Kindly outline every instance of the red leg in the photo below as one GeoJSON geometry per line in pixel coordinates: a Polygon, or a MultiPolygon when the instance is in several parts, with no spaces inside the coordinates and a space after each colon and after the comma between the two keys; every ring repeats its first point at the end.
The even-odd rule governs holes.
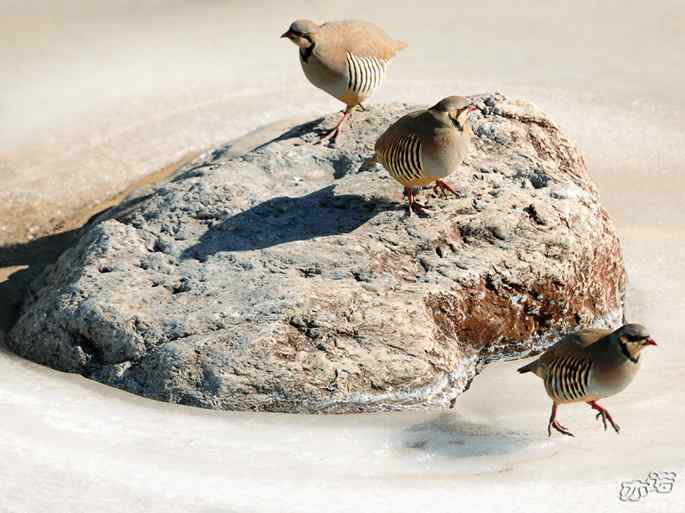
{"type": "Polygon", "coordinates": [[[551,436],[551,429],[552,427],[557,431],[563,434],[573,437],[574,435],[565,427],[559,423],[556,419],[557,409],[558,405],[554,402],[553,403],[551,413],[548,425],[548,436],[551,436]]]}
{"type": "Polygon", "coordinates": [[[607,419],[617,434],[620,432],[620,426],[615,423],[612,418],[608,411],[603,407],[594,401],[588,401],[587,403],[595,410],[599,412],[596,416],[596,420],[600,418],[600,416],[604,426],[605,432],[607,428],[607,419]]]}
{"type": "Polygon", "coordinates": [[[337,125],[320,139],[318,142],[322,143],[330,139],[335,143],[342,132],[344,123],[348,120],[351,115],[352,111],[350,109],[346,109],[337,125]]]}
{"type": "Polygon", "coordinates": [[[447,196],[445,191],[449,191],[457,197],[460,195],[447,183],[439,179],[437,179],[433,188],[433,192],[436,194],[440,193],[443,198],[447,196]]]}
{"type": "Polygon", "coordinates": [[[409,213],[410,217],[413,211],[420,215],[422,214],[429,215],[428,211],[428,207],[416,201],[415,198],[412,187],[404,187],[404,195],[407,196],[409,205],[409,213]]]}

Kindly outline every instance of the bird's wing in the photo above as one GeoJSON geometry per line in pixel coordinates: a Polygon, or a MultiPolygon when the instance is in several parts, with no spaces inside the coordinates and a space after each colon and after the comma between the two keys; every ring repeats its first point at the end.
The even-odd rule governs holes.
{"type": "Polygon", "coordinates": [[[417,110],[402,117],[390,126],[386,130],[378,139],[375,146],[376,156],[381,155],[400,140],[414,134],[420,133],[421,118],[425,114],[426,110],[417,110]]]}
{"type": "Polygon", "coordinates": [[[551,346],[537,359],[518,369],[519,373],[532,372],[543,378],[545,370],[544,369],[554,361],[571,356],[577,359],[584,360],[590,358],[587,348],[610,334],[611,330],[590,328],[568,334],[563,337],[557,342],[551,346]]]}
{"type": "Polygon", "coordinates": [[[390,59],[399,51],[407,46],[405,42],[394,40],[379,27],[369,22],[358,20],[345,21],[324,23],[321,27],[320,34],[322,41],[323,51],[321,57],[326,57],[326,53],[330,53],[331,57],[343,58],[347,52],[360,57],[371,57],[386,61],[390,59]]]}
{"type": "Polygon", "coordinates": [[[572,356],[582,359],[589,358],[589,354],[586,350],[587,347],[597,342],[612,332],[610,330],[602,329],[595,329],[591,328],[568,334],[546,350],[539,358],[539,361],[544,367],[550,362],[557,359],[572,356]]]}

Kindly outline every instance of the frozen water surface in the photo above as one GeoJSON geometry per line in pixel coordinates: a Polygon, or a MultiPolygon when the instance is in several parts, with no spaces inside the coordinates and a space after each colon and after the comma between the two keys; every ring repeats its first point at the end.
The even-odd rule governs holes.
{"type": "Polygon", "coordinates": [[[660,345],[647,353],[639,376],[625,392],[605,402],[623,429],[620,435],[603,431],[587,406],[562,406],[561,419],[577,437],[545,436],[549,402],[538,379],[514,373],[520,362],[491,364],[452,410],[372,415],[304,416],[203,411],[145,400],[0,353],[0,512],[391,511],[576,511],[685,511],[685,483],[676,481],[672,494],[651,494],[630,506],[619,500],[620,482],[645,478],[650,471],[685,472],[682,329],[685,246],[683,100],[685,76],[681,62],[685,39],[685,7],[680,1],[644,2],[495,2],[461,3],[438,1],[418,6],[393,2],[146,2],[62,2],[4,2],[0,8],[0,60],[4,66],[0,89],[0,241],[18,240],[36,228],[125,188],[130,182],[188,153],[234,138],[256,127],[291,115],[315,115],[339,108],[335,101],[309,87],[300,71],[294,47],[277,37],[294,18],[305,16],[317,20],[362,17],[381,23],[390,33],[412,45],[393,62],[388,83],[373,100],[427,103],[452,93],[474,93],[493,90],[534,100],[580,143],[603,199],[621,231],[629,276],[628,317],[647,324],[660,345]]]}

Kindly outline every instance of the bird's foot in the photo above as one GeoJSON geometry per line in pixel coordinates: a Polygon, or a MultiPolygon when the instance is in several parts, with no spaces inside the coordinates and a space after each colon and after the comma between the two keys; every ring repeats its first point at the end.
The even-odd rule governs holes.
{"type": "Polygon", "coordinates": [[[330,140],[333,144],[337,143],[339,137],[343,130],[344,123],[348,120],[352,113],[344,110],[342,113],[342,117],[336,126],[320,138],[316,144],[322,144],[327,141],[330,140]]]}
{"type": "Polygon", "coordinates": [[[557,431],[565,435],[573,437],[574,435],[565,427],[559,423],[556,419],[557,412],[558,406],[557,404],[553,402],[552,407],[551,413],[548,424],[548,436],[552,437],[551,436],[551,429],[553,428],[557,431]]]}
{"type": "Polygon", "coordinates": [[[596,415],[596,419],[601,419],[603,423],[604,429],[606,432],[607,428],[607,420],[618,435],[620,432],[620,426],[614,422],[609,412],[605,408],[598,404],[594,400],[587,403],[594,409],[598,411],[596,415]]]}
{"type": "Polygon", "coordinates": [[[441,180],[436,180],[433,190],[434,194],[439,195],[444,198],[448,197],[446,191],[451,192],[455,197],[459,197],[459,194],[447,183],[441,180]]]}
{"type": "Polygon", "coordinates": [[[334,144],[337,143],[337,140],[341,132],[340,126],[338,125],[321,137],[315,144],[322,144],[329,140],[334,144]]]}
{"type": "Polygon", "coordinates": [[[574,436],[567,428],[560,424],[557,420],[552,420],[548,425],[548,436],[551,436],[551,428],[553,428],[557,431],[565,435],[569,436],[574,437],[574,436]]]}
{"type": "Polygon", "coordinates": [[[415,201],[409,204],[409,214],[411,217],[412,211],[418,215],[423,216],[430,216],[430,208],[425,205],[415,201]]]}
{"type": "Polygon", "coordinates": [[[408,212],[410,217],[413,212],[421,216],[430,216],[429,210],[431,209],[428,206],[418,202],[415,199],[413,188],[409,187],[405,187],[404,194],[408,199],[409,208],[408,212]]]}

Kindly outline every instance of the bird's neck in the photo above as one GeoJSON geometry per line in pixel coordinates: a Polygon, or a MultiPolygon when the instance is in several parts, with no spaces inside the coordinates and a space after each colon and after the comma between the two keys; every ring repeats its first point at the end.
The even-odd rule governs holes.
{"type": "Polygon", "coordinates": [[[594,344],[591,344],[587,349],[590,354],[599,361],[600,360],[612,365],[622,365],[633,366],[639,364],[639,354],[635,354],[627,347],[619,341],[615,340],[608,336],[594,344]]]}
{"type": "Polygon", "coordinates": [[[459,133],[463,133],[465,128],[465,127],[464,123],[463,123],[458,120],[453,120],[452,123],[453,125],[459,133]]]}
{"type": "Polygon", "coordinates": [[[631,347],[630,349],[626,344],[620,343],[619,342],[620,349],[623,355],[631,361],[632,363],[637,364],[639,361],[640,356],[638,352],[631,351],[631,347]]]}

